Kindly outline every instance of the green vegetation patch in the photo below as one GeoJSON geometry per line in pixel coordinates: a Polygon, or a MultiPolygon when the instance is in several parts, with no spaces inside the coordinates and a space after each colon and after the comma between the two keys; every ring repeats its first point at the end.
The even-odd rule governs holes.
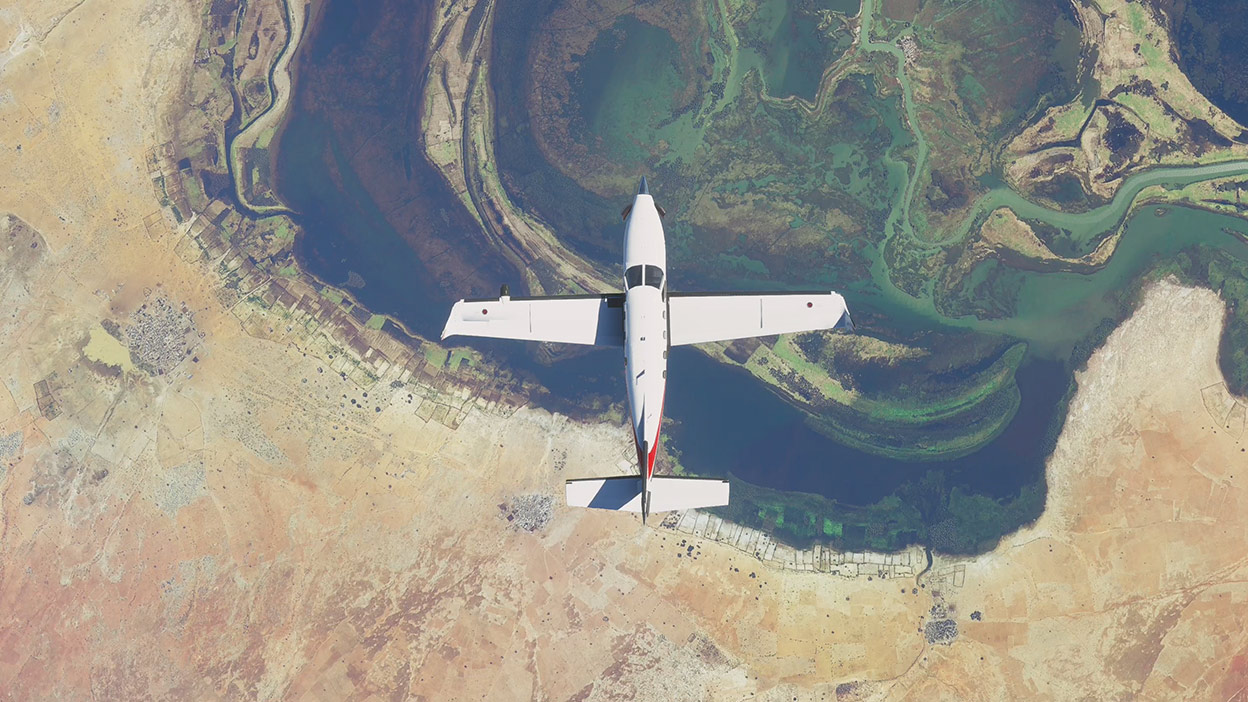
{"type": "Polygon", "coordinates": [[[819,543],[846,550],[863,550],[896,551],[914,543],[921,543],[925,535],[924,525],[920,514],[892,495],[867,507],[848,506],[816,495],[782,492],[758,487],[730,476],[732,500],[730,505],[712,510],[716,514],[728,520],[771,533],[786,543],[803,548],[819,543]]]}
{"type": "Polygon", "coordinates": [[[449,369],[453,372],[460,369],[461,364],[466,364],[470,367],[475,367],[477,360],[475,354],[468,350],[464,349],[455,349],[451,354],[449,358],[449,369]]]}
{"type": "MultiPolygon", "coordinates": [[[[1210,288],[1217,292],[1228,305],[1226,326],[1219,345],[1219,364],[1230,392],[1242,396],[1248,395],[1248,260],[1248,256],[1237,257],[1217,248],[1201,245],[1186,250],[1159,269],[1158,273],[1173,273],[1185,282],[1210,288]]],[[[1227,232],[1226,236],[1239,236],[1248,245],[1248,225],[1238,232],[1227,232]]]]}
{"type": "Polygon", "coordinates": [[[427,362],[431,365],[437,368],[445,367],[449,354],[447,350],[441,347],[431,343],[427,343],[422,346],[427,362]]]}
{"type": "Polygon", "coordinates": [[[895,551],[920,543],[944,554],[978,554],[994,548],[1002,536],[1033,522],[1043,511],[1046,491],[1043,479],[1023,486],[1017,495],[998,499],[966,491],[962,486],[947,486],[943,472],[926,471],[898,488],[897,492],[863,507],[847,505],[815,495],[777,491],[758,487],[731,477],[732,504],[712,511],[726,519],[765,531],[800,549],[819,543],[841,550],[895,551]]]}

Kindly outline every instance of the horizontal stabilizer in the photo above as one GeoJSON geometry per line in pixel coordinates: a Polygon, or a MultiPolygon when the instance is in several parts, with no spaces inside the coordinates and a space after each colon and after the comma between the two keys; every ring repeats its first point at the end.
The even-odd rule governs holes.
{"type": "Polygon", "coordinates": [[[727,505],[729,501],[729,482],[723,479],[705,478],[686,478],[656,477],[649,481],[650,495],[649,508],[650,512],[660,512],[721,506],[727,505]]]}
{"type": "MultiPolygon", "coordinates": [[[[719,479],[656,477],[649,480],[649,512],[660,512],[728,505],[729,497],[729,484],[727,480],[719,479]]],[[[642,508],[641,494],[643,483],[640,477],[617,477],[611,478],[574,480],[567,481],[565,491],[568,506],[640,512],[642,508]]]]}
{"type": "Polygon", "coordinates": [[[641,494],[643,481],[640,477],[617,477],[613,478],[568,480],[565,487],[566,498],[568,506],[604,509],[621,511],[640,512],[642,508],[641,494]]]}

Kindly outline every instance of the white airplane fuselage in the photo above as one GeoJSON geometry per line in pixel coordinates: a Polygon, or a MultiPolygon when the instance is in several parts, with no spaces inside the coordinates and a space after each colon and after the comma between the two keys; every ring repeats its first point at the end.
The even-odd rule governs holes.
{"type": "Polygon", "coordinates": [[[625,293],[624,312],[625,336],[624,343],[627,393],[643,487],[653,476],[665,398],[668,339],[666,260],[665,238],[658,208],[647,191],[636,195],[625,222],[624,254],[625,293]]]}

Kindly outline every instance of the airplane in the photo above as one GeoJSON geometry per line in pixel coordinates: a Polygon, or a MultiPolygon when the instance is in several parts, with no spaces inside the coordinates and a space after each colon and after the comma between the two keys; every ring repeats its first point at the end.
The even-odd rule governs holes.
{"type": "Polygon", "coordinates": [[[665,399],[668,353],[672,347],[761,336],[839,328],[853,331],[853,323],[843,296],[831,291],[690,293],[667,290],[665,235],[661,221],[666,212],[654,202],[643,175],[634,201],[623,211],[624,225],[623,274],[624,292],[514,298],[504,284],[498,298],[464,299],[454,303],[441,337],[468,336],[623,348],[627,391],[639,472],[636,476],[568,480],[564,486],[567,505],[642,513],[643,524],[650,513],[728,505],[729,481],[716,478],[686,478],[653,476],[665,399]]]}

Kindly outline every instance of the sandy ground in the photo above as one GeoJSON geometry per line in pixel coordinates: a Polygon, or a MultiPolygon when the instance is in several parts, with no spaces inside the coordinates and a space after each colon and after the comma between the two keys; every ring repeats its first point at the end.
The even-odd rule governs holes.
{"type": "Polygon", "coordinates": [[[1221,383],[1216,354],[1224,307],[1214,293],[1163,283],[1150,290],[1140,310],[1117,331],[1078,377],[1079,388],[1066,426],[1048,467],[1049,493],[1045,511],[1037,524],[1004,541],[995,552],[964,563],[939,563],[931,587],[945,589],[950,604],[958,606],[962,635],[952,646],[931,648],[920,668],[888,688],[890,695],[910,699],[1245,699],[1247,666],[1248,532],[1244,529],[1248,464],[1242,425],[1217,426],[1201,399],[1201,389],[1221,383]],[[966,608],[981,610],[981,621],[965,621],[966,608]]]}
{"type": "Polygon", "coordinates": [[[1215,358],[1223,306],[1213,294],[1162,284],[1090,362],[1049,472],[1052,487],[1042,520],[981,558],[939,562],[921,583],[770,570],[744,553],[641,523],[631,516],[554,508],[551,520],[533,533],[514,529],[504,508],[520,495],[558,495],[565,477],[613,473],[628,437],[615,426],[584,426],[531,409],[506,417],[475,411],[455,430],[418,418],[398,388],[358,388],[291,346],[249,337],[214,288],[219,278],[174,254],[178,231],[161,213],[143,157],[165,138],[161,120],[194,44],[198,16],[180,3],[121,0],[108,3],[45,2],[0,11],[0,41],[22,38],[0,68],[0,213],[11,213],[0,228],[0,604],[0,695],[15,699],[870,699],[1242,699],[1248,676],[1244,439],[1212,419],[1202,390],[1220,383],[1215,358]],[[136,311],[163,298],[193,314],[190,353],[162,376],[122,366],[100,329],[129,327],[136,311]],[[928,645],[923,627],[935,617],[955,621],[959,632],[949,645],[928,645]]]}

